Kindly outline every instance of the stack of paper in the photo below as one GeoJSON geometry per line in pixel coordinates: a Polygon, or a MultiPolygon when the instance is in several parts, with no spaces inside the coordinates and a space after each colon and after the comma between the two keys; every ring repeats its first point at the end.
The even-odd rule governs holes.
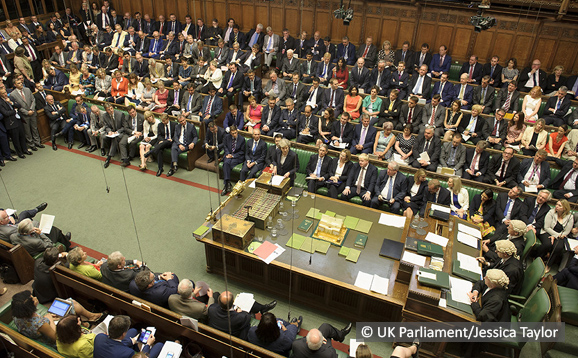
{"type": "Polygon", "coordinates": [[[395,215],[391,214],[381,213],[379,220],[379,224],[395,227],[400,228],[404,228],[406,222],[406,218],[405,216],[395,215]]]}
{"type": "Polygon", "coordinates": [[[430,232],[426,235],[425,240],[441,246],[445,248],[446,247],[449,240],[446,238],[442,236],[430,232]]]}
{"type": "Polygon", "coordinates": [[[469,305],[471,302],[467,294],[467,293],[471,292],[472,286],[473,286],[472,282],[462,279],[450,276],[451,297],[454,301],[463,303],[469,305]]]}
{"type": "Polygon", "coordinates": [[[481,239],[481,233],[479,229],[477,228],[471,227],[467,225],[460,223],[458,225],[458,231],[459,231],[472,236],[476,238],[481,239]]]}
{"type": "Polygon", "coordinates": [[[252,307],[255,302],[254,297],[254,295],[250,293],[239,293],[236,297],[233,305],[234,305],[235,310],[237,307],[246,312],[250,312],[250,311],[252,307]]]}
{"type": "Polygon", "coordinates": [[[460,264],[460,268],[478,274],[482,275],[482,271],[480,265],[478,261],[475,257],[471,256],[458,252],[457,255],[457,259],[460,264]]]}
{"type": "Polygon", "coordinates": [[[418,266],[422,267],[425,266],[426,258],[426,256],[419,255],[408,251],[404,251],[403,256],[402,254],[401,261],[402,261],[418,266]]]}
{"type": "Polygon", "coordinates": [[[284,176],[276,175],[274,175],[272,179],[271,185],[272,184],[274,186],[280,186],[282,181],[285,179],[284,176]]]}
{"type": "Polygon", "coordinates": [[[55,217],[56,216],[46,214],[42,214],[41,219],[39,224],[39,228],[43,234],[49,234],[52,228],[55,217]]]}
{"type": "Polygon", "coordinates": [[[360,271],[358,275],[354,284],[355,286],[381,294],[386,295],[389,289],[389,279],[385,278],[379,276],[374,274],[374,275],[360,271]]]}
{"type": "Polygon", "coordinates": [[[479,247],[478,243],[479,241],[480,240],[473,236],[460,231],[458,231],[457,236],[458,241],[464,244],[474,248],[478,248],[479,247]]]}
{"type": "Polygon", "coordinates": [[[266,240],[263,244],[258,247],[253,253],[266,263],[268,264],[283,253],[286,250],[277,244],[274,244],[266,240]]]}

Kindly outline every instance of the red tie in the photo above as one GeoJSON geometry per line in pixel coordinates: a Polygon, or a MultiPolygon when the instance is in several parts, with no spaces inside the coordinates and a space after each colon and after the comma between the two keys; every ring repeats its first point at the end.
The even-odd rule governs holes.
{"type": "Polygon", "coordinates": [[[161,37],[163,33],[163,25],[165,24],[161,23],[159,33],[160,31],[161,37]]]}
{"type": "Polygon", "coordinates": [[[408,117],[408,121],[407,123],[411,124],[412,122],[412,114],[413,108],[410,108],[409,110],[408,117]]]}
{"type": "Polygon", "coordinates": [[[471,168],[469,168],[473,171],[475,171],[476,165],[478,158],[479,155],[476,151],[475,154],[472,160],[471,168]]]}
{"type": "Polygon", "coordinates": [[[365,50],[362,57],[365,58],[366,58],[366,56],[370,47],[371,46],[366,46],[365,50]]]}
{"type": "Polygon", "coordinates": [[[432,115],[430,119],[430,126],[433,126],[434,124],[435,114],[437,106],[436,107],[432,107],[432,115]]]}
{"type": "Polygon", "coordinates": [[[469,74],[469,78],[472,79],[473,77],[473,66],[470,66],[469,74]]]}
{"type": "Polygon", "coordinates": [[[34,51],[32,49],[30,45],[27,46],[27,47],[31,57],[32,61],[35,61],[36,60],[36,56],[34,55],[34,51]]]}
{"type": "Polygon", "coordinates": [[[575,171],[576,170],[571,170],[566,176],[565,178],[559,187],[559,190],[562,190],[567,182],[568,182],[571,177],[575,171]]]}
{"type": "Polygon", "coordinates": [[[506,112],[508,111],[510,107],[511,97],[513,92],[509,92],[506,100],[503,106],[503,108],[506,112]]]}

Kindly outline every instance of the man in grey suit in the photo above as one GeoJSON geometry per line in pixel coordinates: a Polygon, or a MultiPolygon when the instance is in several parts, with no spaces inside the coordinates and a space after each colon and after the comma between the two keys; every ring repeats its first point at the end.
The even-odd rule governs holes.
{"type": "Polygon", "coordinates": [[[445,108],[439,105],[441,97],[438,93],[432,97],[431,102],[423,107],[422,116],[422,122],[419,127],[420,127],[419,134],[423,134],[426,128],[433,128],[436,136],[441,137],[443,136],[443,127],[445,116],[445,108]]]}
{"type": "Polygon", "coordinates": [[[104,169],[109,167],[111,158],[117,153],[120,141],[129,133],[129,124],[125,116],[122,112],[115,110],[111,103],[106,102],[104,106],[105,110],[103,117],[106,136],[104,139],[104,147],[109,148],[107,157],[104,163],[104,169]]]}
{"type": "Polygon", "coordinates": [[[273,58],[276,54],[279,48],[280,43],[280,39],[279,35],[273,33],[272,29],[270,26],[266,28],[266,35],[264,39],[263,45],[264,61],[265,66],[270,67],[273,58]]]}
{"type": "Polygon", "coordinates": [[[514,81],[511,81],[506,88],[502,88],[495,97],[494,104],[494,110],[503,109],[507,113],[519,112],[519,104],[520,92],[516,89],[518,84],[514,81]]]}
{"type": "Polygon", "coordinates": [[[55,46],[54,51],[50,59],[50,63],[57,66],[64,67],[66,66],[66,60],[68,56],[68,53],[63,51],[61,47],[62,46],[55,46]]]}
{"type": "Polygon", "coordinates": [[[357,57],[365,59],[365,66],[369,68],[373,68],[376,62],[377,56],[377,47],[372,44],[373,39],[370,35],[366,40],[365,44],[359,46],[357,53],[357,57]]]}
{"type": "Polygon", "coordinates": [[[454,169],[455,175],[461,177],[466,158],[466,148],[461,144],[462,138],[461,133],[454,133],[453,137],[451,142],[443,143],[441,151],[440,159],[440,163],[441,167],[449,168],[454,169]]]}
{"type": "Polygon", "coordinates": [[[292,49],[288,49],[286,53],[286,58],[283,59],[283,64],[281,68],[281,71],[283,75],[283,79],[287,80],[291,80],[291,75],[294,73],[298,72],[300,61],[299,63],[299,59],[293,57],[294,52],[292,49]]]}
{"type": "Polygon", "coordinates": [[[279,79],[276,71],[271,71],[270,76],[270,81],[266,85],[264,89],[264,98],[262,102],[263,105],[267,105],[269,97],[274,97],[276,100],[276,104],[279,105],[281,104],[281,99],[285,97],[286,91],[286,86],[283,80],[279,79]]]}
{"type": "Polygon", "coordinates": [[[194,83],[189,83],[187,87],[187,92],[183,96],[180,106],[182,110],[182,114],[188,119],[192,119],[191,114],[198,114],[202,107],[203,102],[202,101],[202,97],[199,93],[195,92],[195,87],[194,83]]]}
{"type": "Polygon", "coordinates": [[[97,149],[97,136],[99,141],[101,149],[101,154],[105,156],[104,143],[104,135],[105,137],[103,118],[105,112],[100,110],[96,105],[91,106],[90,119],[90,126],[87,133],[88,133],[90,141],[90,147],[86,150],[90,153],[97,149]]]}
{"type": "Polygon", "coordinates": [[[23,119],[26,141],[29,148],[35,152],[39,148],[44,148],[41,142],[37,126],[37,122],[36,101],[30,89],[23,86],[23,81],[19,80],[14,82],[15,89],[11,92],[10,97],[12,100],[20,105],[18,112],[23,119]]]}
{"type": "Polygon", "coordinates": [[[137,113],[135,106],[129,106],[127,122],[129,127],[123,129],[125,134],[119,141],[120,150],[122,163],[121,166],[125,167],[130,165],[130,160],[137,156],[137,149],[143,137],[143,126],[144,118],[143,114],[137,113]]]}
{"type": "Polygon", "coordinates": [[[195,286],[189,279],[182,279],[178,286],[178,294],[169,295],[168,302],[169,307],[172,311],[185,316],[190,317],[205,323],[207,322],[208,312],[208,307],[214,303],[213,291],[210,287],[204,293],[202,286],[195,286]],[[208,300],[206,303],[197,299],[202,294],[208,296],[208,300]]]}
{"type": "Polygon", "coordinates": [[[125,76],[127,77],[135,71],[137,62],[135,58],[131,58],[131,54],[129,52],[125,52],[123,56],[123,64],[121,69],[121,73],[125,76]]]}
{"type": "Polygon", "coordinates": [[[474,88],[473,95],[473,105],[478,104],[482,106],[482,114],[489,114],[493,112],[494,99],[495,95],[495,88],[489,85],[490,77],[491,76],[487,75],[482,78],[481,85],[474,88]]]}
{"type": "Polygon", "coordinates": [[[3,209],[0,209],[0,239],[5,241],[10,242],[10,236],[15,233],[17,233],[17,224],[18,222],[27,218],[32,219],[38,213],[42,211],[47,207],[47,203],[45,202],[37,206],[36,208],[28,210],[24,210],[15,216],[17,214],[8,215],[7,211],[3,209]]]}

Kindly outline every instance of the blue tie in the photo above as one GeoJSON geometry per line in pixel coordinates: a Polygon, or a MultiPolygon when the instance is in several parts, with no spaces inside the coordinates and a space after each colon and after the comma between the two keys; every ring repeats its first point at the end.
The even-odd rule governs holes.
{"type": "Polygon", "coordinates": [[[187,105],[187,112],[190,111],[191,102],[192,102],[193,95],[190,95],[189,98],[187,105]]]}
{"type": "Polygon", "coordinates": [[[505,208],[504,213],[503,212],[504,217],[507,217],[507,214],[509,210],[510,205],[512,201],[512,199],[508,199],[507,204],[505,208]]]}
{"type": "Polygon", "coordinates": [[[320,173],[322,162],[323,159],[321,158],[318,159],[317,167],[315,173],[315,175],[319,177],[320,175],[320,173]]]}

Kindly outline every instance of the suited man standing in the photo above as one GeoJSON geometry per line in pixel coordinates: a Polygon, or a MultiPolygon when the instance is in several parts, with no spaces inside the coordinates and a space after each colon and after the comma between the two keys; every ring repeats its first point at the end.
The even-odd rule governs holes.
{"type": "Polygon", "coordinates": [[[527,67],[523,69],[520,73],[518,80],[518,91],[523,92],[527,92],[529,93],[532,88],[536,86],[540,86],[544,90],[547,76],[546,72],[541,69],[541,61],[537,59],[532,61],[531,67],[527,67]]]}
{"type": "Polygon", "coordinates": [[[520,93],[516,88],[517,84],[516,81],[511,81],[507,87],[501,88],[497,95],[495,96],[494,105],[494,110],[503,109],[507,113],[518,113],[520,93]]]}
{"type": "Polygon", "coordinates": [[[375,189],[375,194],[371,201],[371,207],[374,208],[379,209],[381,204],[385,204],[389,207],[387,211],[397,214],[399,214],[403,200],[407,192],[407,188],[408,182],[406,176],[399,172],[399,164],[394,161],[390,161],[388,164],[387,170],[383,170],[379,175],[375,189]]]}
{"type": "Polygon", "coordinates": [[[7,78],[4,80],[5,84],[8,88],[12,87],[13,69],[12,67],[7,59],[5,54],[0,54],[0,77],[7,78]]]}
{"type": "Polygon", "coordinates": [[[549,98],[544,108],[543,117],[547,125],[553,125],[558,127],[565,123],[564,117],[568,111],[570,107],[571,103],[569,96],[567,96],[568,88],[565,86],[561,86],[558,90],[557,96],[553,96],[549,98]]]}
{"type": "Polygon", "coordinates": [[[267,150],[267,144],[263,141],[259,140],[261,135],[260,130],[256,128],[252,133],[252,138],[247,142],[247,146],[245,150],[245,161],[243,162],[243,166],[240,173],[240,180],[244,181],[249,178],[253,178],[256,177],[258,172],[263,169],[265,162],[265,158],[267,150]]]}
{"type": "Polygon", "coordinates": [[[462,132],[464,136],[469,136],[468,140],[475,144],[481,140],[485,140],[489,136],[490,132],[488,125],[488,121],[480,116],[482,110],[482,106],[477,104],[472,107],[471,114],[469,120],[462,119],[457,130],[462,132]]]}
{"type": "Polygon", "coordinates": [[[499,186],[511,188],[516,185],[516,176],[520,167],[520,161],[514,157],[514,150],[510,147],[504,149],[501,155],[495,154],[490,161],[487,174],[489,183],[499,186]]]}
{"type": "Polygon", "coordinates": [[[212,121],[213,121],[222,113],[223,109],[223,101],[220,97],[216,96],[216,91],[215,87],[211,84],[209,84],[208,92],[208,96],[203,99],[203,103],[199,116],[204,123],[207,124],[212,121]]]}
{"type": "Polygon", "coordinates": [[[449,206],[451,201],[450,197],[451,195],[448,189],[442,187],[437,179],[433,179],[428,182],[428,189],[423,197],[423,201],[419,212],[419,216],[423,218],[425,214],[426,207],[428,202],[449,206]]]}
{"type": "Polygon", "coordinates": [[[424,64],[425,65],[421,65],[417,71],[417,75],[414,75],[411,79],[408,88],[408,94],[413,95],[421,99],[429,99],[431,90],[431,77],[427,76],[428,67],[424,64]]]}
{"type": "Polygon", "coordinates": [[[338,79],[333,78],[329,81],[330,87],[323,92],[320,108],[322,112],[328,108],[334,108],[334,117],[337,118],[340,116],[343,111],[344,96],[344,92],[338,85],[338,79]]]}
{"type": "Polygon", "coordinates": [[[178,157],[181,153],[189,151],[193,149],[198,140],[198,134],[194,125],[187,122],[186,117],[181,114],[178,118],[178,125],[176,126],[171,149],[171,160],[172,164],[171,168],[167,174],[168,178],[178,171],[178,157]]]}
{"type": "Polygon", "coordinates": [[[419,133],[423,134],[426,129],[430,128],[435,131],[436,136],[443,136],[444,129],[443,129],[445,114],[445,108],[439,105],[441,99],[439,95],[434,95],[431,102],[423,107],[421,122],[419,126],[419,133]]]}
{"type": "Polygon", "coordinates": [[[423,134],[419,135],[412,149],[412,158],[411,165],[415,168],[422,168],[430,171],[435,172],[438,166],[441,149],[441,143],[439,137],[435,136],[433,128],[426,128],[423,134]],[[429,157],[429,161],[420,158],[422,153],[427,153],[429,157]]]}
{"type": "Polygon", "coordinates": [[[216,158],[215,155],[215,150],[217,154],[217,157],[221,157],[222,152],[224,148],[224,142],[225,130],[222,128],[217,126],[214,122],[210,122],[207,127],[208,129],[206,134],[205,141],[204,145],[206,153],[208,157],[207,163],[214,162],[216,158]]]}
{"type": "Polygon", "coordinates": [[[369,163],[369,158],[368,154],[364,153],[359,155],[358,159],[358,163],[355,164],[350,172],[345,189],[343,190],[341,199],[347,201],[356,196],[360,197],[363,205],[369,207],[371,204],[372,195],[376,194],[374,191],[378,176],[378,172],[376,167],[369,163]]]}
{"type": "Polygon", "coordinates": [[[505,142],[507,134],[507,129],[508,125],[504,119],[505,110],[500,108],[496,111],[495,116],[487,119],[488,123],[489,135],[487,138],[488,143],[495,149],[500,150],[505,142]]]}
{"type": "Polygon", "coordinates": [[[468,75],[465,73],[460,76],[460,84],[456,84],[453,89],[453,100],[460,100],[461,105],[462,105],[461,109],[470,109],[472,105],[473,99],[473,87],[468,84],[468,75]]]}
{"type": "Polygon", "coordinates": [[[125,135],[120,139],[119,143],[122,162],[120,166],[125,167],[130,165],[130,160],[137,156],[137,151],[139,144],[143,137],[143,126],[144,118],[143,114],[137,113],[135,106],[129,106],[127,122],[129,128],[124,128],[125,135]],[[129,138],[133,139],[129,143],[129,138]]]}
{"type": "Polygon", "coordinates": [[[176,127],[177,125],[174,121],[170,121],[168,116],[165,112],[161,116],[161,124],[158,125],[158,134],[157,136],[158,140],[151,150],[143,155],[147,158],[153,153],[157,158],[158,170],[156,174],[157,177],[161,176],[164,170],[163,167],[163,155],[164,149],[172,148],[173,141],[173,137],[176,131],[176,127]]]}
{"type": "Polygon", "coordinates": [[[473,91],[473,104],[475,105],[477,104],[482,106],[482,113],[489,114],[493,112],[493,108],[495,92],[495,88],[489,85],[490,77],[488,76],[484,76],[481,81],[481,85],[476,87],[473,91]]]}
{"type": "Polygon", "coordinates": [[[517,176],[517,182],[524,191],[528,189],[529,186],[536,186],[537,189],[547,188],[550,181],[550,166],[546,159],[548,154],[544,149],[540,149],[536,153],[533,158],[527,158],[522,161],[520,165],[520,169],[517,176]]]}
{"type": "Polygon", "coordinates": [[[332,162],[331,158],[327,157],[328,148],[326,144],[322,143],[319,147],[317,155],[311,155],[306,168],[308,191],[312,193],[315,193],[317,189],[325,185],[325,181],[329,178],[329,169],[332,162]]]}
{"type": "Polygon", "coordinates": [[[224,196],[231,192],[232,186],[230,183],[230,177],[232,169],[239,164],[243,163],[245,159],[245,151],[246,149],[244,137],[238,135],[237,126],[233,125],[228,128],[230,129],[229,134],[225,136],[224,141],[223,175],[224,181],[223,189],[220,195],[224,196]]]}
{"type": "Polygon", "coordinates": [[[488,142],[484,141],[479,141],[474,148],[467,148],[466,151],[464,170],[462,174],[462,178],[470,180],[474,180],[478,182],[487,183],[488,181],[486,175],[488,168],[488,163],[490,159],[489,153],[485,151],[486,147],[488,146],[488,142]]]}
{"type": "Polygon", "coordinates": [[[470,56],[469,62],[463,63],[462,67],[460,71],[459,75],[466,74],[468,75],[468,83],[479,84],[481,80],[482,76],[482,65],[478,63],[478,56],[470,56]]]}
{"type": "MultiPolygon", "coordinates": [[[[7,133],[12,140],[14,148],[19,158],[23,159],[25,158],[24,154],[31,155],[33,153],[29,151],[26,145],[26,138],[21,119],[17,118],[18,104],[14,103],[8,96],[6,89],[2,88],[0,91],[0,113],[3,117],[2,120],[7,133]]],[[[55,120],[55,116],[51,116],[51,114],[47,113],[51,122],[55,120]]],[[[65,114],[66,110],[60,113],[65,114]]]]}
{"type": "Polygon", "coordinates": [[[570,202],[574,203],[578,202],[578,157],[573,162],[567,161],[561,169],[557,176],[551,181],[550,188],[555,190],[552,196],[557,199],[566,199],[570,202]]]}
{"type": "Polygon", "coordinates": [[[276,130],[281,115],[281,111],[280,107],[276,105],[275,98],[268,98],[268,105],[263,108],[261,119],[262,130],[264,135],[271,136],[276,130]]]}
{"type": "Polygon", "coordinates": [[[11,92],[10,96],[13,101],[19,104],[18,112],[21,116],[23,120],[25,134],[28,147],[35,152],[39,148],[45,148],[41,143],[37,125],[36,101],[29,88],[24,87],[22,80],[18,80],[14,83],[15,89],[11,92]]]}
{"type": "Polygon", "coordinates": [[[493,56],[490,62],[484,64],[482,68],[482,76],[490,76],[489,84],[495,88],[501,88],[501,79],[502,67],[499,63],[499,56],[493,56]]]}
{"type": "Polygon", "coordinates": [[[462,177],[463,167],[465,163],[466,148],[461,144],[462,138],[461,133],[454,133],[453,137],[451,142],[443,143],[441,151],[440,159],[440,163],[441,167],[449,168],[454,169],[456,175],[462,177]]]}
{"type": "Polygon", "coordinates": [[[540,232],[540,231],[544,226],[544,220],[546,215],[550,209],[550,206],[546,203],[552,198],[552,194],[547,189],[539,190],[537,197],[531,196],[526,197],[524,201],[525,209],[526,214],[527,218],[525,222],[527,225],[527,229],[534,231],[535,234],[540,232]]]}
{"type": "Polygon", "coordinates": [[[355,126],[353,140],[351,146],[351,153],[353,154],[368,153],[372,152],[376,134],[377,134],[377,129],[370,125],[370,118],[368,114],[364,113],[361,117],[361,122],[355,126]]]}
{"type": "MultiPolygon", "coordinates": [[[[120,143],[127,134],[131,132],[130,125],[126,117],[122,112],[115,110],[111,103],[106,102],[104,106],[106,112],[103,117],[106,136],[104,139],[104,145],[109,149],[107,157],[104,163],[104,169],[109,167],[111,158],[116,155],[120,143]]],[[[125,160],[126,156],[121,159],[125,160]]]]}
{"type": "Polygon", "coordinates": [[[366,40],[365,44],[359,46],[357,53],[357,57],[365,59],[365,66],[369,68],[373,68],[375,64],[377,57],[377,48],[372,43],[373,39],[370,35],[366,40]]]}

